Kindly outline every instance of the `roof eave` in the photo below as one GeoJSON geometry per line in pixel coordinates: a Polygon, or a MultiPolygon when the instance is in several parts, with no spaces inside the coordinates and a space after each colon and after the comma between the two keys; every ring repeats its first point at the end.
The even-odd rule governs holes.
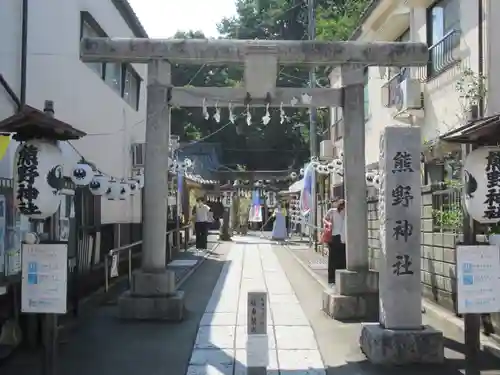
{"type": "Polygon", "coordinates": [[[142,38],[148,38],[148,35],[145,29],[141,23],[138,17],[131,6],[128,0],[111,0],[111,1],[118,11],[133,33],[135,37],[142,38]]]}

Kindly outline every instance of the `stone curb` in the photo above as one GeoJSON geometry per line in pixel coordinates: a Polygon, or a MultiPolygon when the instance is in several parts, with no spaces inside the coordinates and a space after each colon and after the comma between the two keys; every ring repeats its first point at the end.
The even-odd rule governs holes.
{"type": "MultiPolygon", "coordinates": [[[[464,335],[464,323],[462,319],[457,317],[445,309],[432,302],[422,299],[422,305],[425,309],[425,314],[429,316],[432,319],[438,320],[443,326],[450,330],[454,330],[460,335],[464,335]]],[[[498,358],[500,358],[500,345],[493,339],[481,333],[480,337],[481,343],[481,349],[493,355],[498,358]]]]}
{"type": "Polygon", "coordinates": [[[331,289],[328,284],[321,279],[314,271],[310,269],[308,265],[294,253],[292,249],[290,249],[288,245],[284,243],[284,247],[293,257],[310,276],[325,289],[331,289]]]}
{"type": "Polygon", "coordinates": [[[216,242],[212,248],[208,251],[206,253],[196,264],[196,265],[189,270],[179,281],[177,284],[176,289],[179,289],[196,271],[204,262],[209,256],[213,254],[213,253],[220,244],[220,242],[216,242]]]}
{"type": "MultiPolygon", "coordinates": [[[[125,288],[128,282],[128,275],[124,274],[116,278],[114,282],[110,283],[108,292],[104,292],[104,287],[100,288],[90,295],[80,301],[79,312],[79,317],[71,318],[57,327],[59,341],[63,342],[67,341],[67,336],[85,320],[91,315],[94,310],[104,305],[110,300],[111,300],[125,288]]],[[[199,260],[195,266],[186,273],[177,284],[177,289],[189,279],[192,275],[213,252],[218,246],[220,242],[216,242],[210,251],[209,251],[199,260]]]]}
{"type": "MultiPolygon", "coordinates": [[[[462,320],[443,308],[435,304],[424,299],[422,299],[422,305],[426,314],[433,319],[437,320],[448,329],[457,330],[462,336],[464,333],[464,324],[462,320]]],[[[292,249],[285,245],[284,247],[310,276],[325,289],[330,289],[329,285],[322,280],[314,271],[310,269],[308,265],[294,253],[292,249]]],[[[483,350],[488,352],[498,358],[500,358],[500,345],[490,338],[481,333],[481,345],[483,350]]]]}

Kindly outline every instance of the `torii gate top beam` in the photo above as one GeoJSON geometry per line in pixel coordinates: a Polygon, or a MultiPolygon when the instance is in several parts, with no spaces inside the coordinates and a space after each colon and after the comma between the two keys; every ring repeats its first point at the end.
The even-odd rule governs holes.
{"type": "Polygon", "coordinates": [[[362,64],[377,66],[418,66],[427,64],[429,57],[428,47],[425,43],[405,42],[377,42],[367,43],[351,41],[347,42],[335,41],[330,42],[320,41],[231,40],[183,39],[110,38],[84,38],[81,42],[81,60],[88,62],[106,61],[113,62],[146,63],[152,60],[168,60],[174,63],[187,63],[196,64],[213,63],[217,64],[226,63],[243,63],[249,54],[276,54],[279,64],[313,66],[323,65],[362,64]]]}

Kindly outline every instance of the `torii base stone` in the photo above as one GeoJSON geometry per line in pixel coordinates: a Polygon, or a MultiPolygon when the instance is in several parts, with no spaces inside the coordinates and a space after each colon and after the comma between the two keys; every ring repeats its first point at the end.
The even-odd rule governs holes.
{"type": "Polygon", "coordinates": [[[179,290],[175,290],[175,273],[169,270],[159,273],[146,273],[140,270],[134,273],[132,282],[131,289],[119,297],[118,304],[119,318],[127,320],[151,320],[182,321],[184,316],[184,292],[179,290]]]}

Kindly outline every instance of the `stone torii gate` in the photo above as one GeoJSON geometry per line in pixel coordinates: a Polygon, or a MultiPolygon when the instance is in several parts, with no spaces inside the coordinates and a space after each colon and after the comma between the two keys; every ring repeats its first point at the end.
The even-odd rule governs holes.
{"type": "Polygon", "coordinates": [[[395,66],[404,67],[425,65],[428,61],[428,46],[422,43],[381,42],[377,43],[302,41],[237,40],[163,40],[132,38],[84,38],[81,43],[81,60],[88,62],[148,63],[145,180],[143,230],[142,269],[134,274],[131,291],[120,299],[120,313],[123,318],[154,319],[182,319],[183,297],[175,288],[173,276],[165,271],[165,236],[167,204],[167,175],[164,168],[167,164],[170,127],[170,106],[197,107],[206,106],[250,106],[343,107],[345,125],[344,142],[344,176],[347,205],[347,270],[338,274],[338,294],[328,297],[328,305],[335,305],[332,311],[346,318],[362,318],[371,309],[378,308],[376,273],[369,272],[365,160],[365,131],[363,70],[355,66],[395,66]],[[245,88],[172,87],[171,80],[170,63],[217,64],[237,63],[245,65],[245,88]],[[278,65],[326,66],[342,66],[343,88],[276,88],[276,80],[278,65]],[[310,97],[306,102],[299,99],[304,95],[310,97]]]}

